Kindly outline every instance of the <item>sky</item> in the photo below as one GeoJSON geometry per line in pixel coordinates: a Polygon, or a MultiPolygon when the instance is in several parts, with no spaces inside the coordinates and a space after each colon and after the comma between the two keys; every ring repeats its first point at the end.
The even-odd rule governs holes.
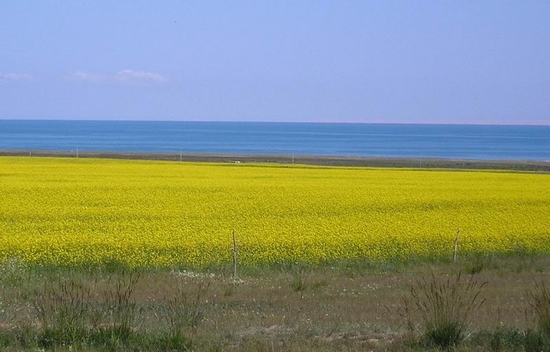
{"type": "Polygon", "coordinates": [[[550,124],[550,1],[466,0],[295,1],[213,1],[41,0],[3,0],[0,9],[0,119],[145,120],[407,123],[550,124]]]}

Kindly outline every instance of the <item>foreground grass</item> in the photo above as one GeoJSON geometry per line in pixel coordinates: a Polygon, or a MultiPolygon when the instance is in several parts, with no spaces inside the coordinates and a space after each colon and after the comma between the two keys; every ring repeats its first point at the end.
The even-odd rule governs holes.
{"type": "Polygon", "coordinates": [[[16,260],[5,261],[0,267],[0,350],[73,350],[96,351],[111,350],[132,351],[136,350],[257,351],[301,351],[312,350],[331,351],[436,350],[440,348],[424,335],[426,325],[421,311],[410,309],[407,313],[404,300],[411,298],[410,289],[422,279],[453,280],[460,271],[465,278],[474,273],[477,282],[484,283],[479,295],[484,301],[465,319],[464,332],[459,344],[451,346],[454,350],[533,351],[549,347],[542,332],[537,312],[549,308],[544,302],[542,288],[549,285],[550,258],[530,256],[463,258],[457,263],[342,263],[320,266],[299,265],[266,269],[242,268],[239,279],[232,278],[228,269],[223,267],[211,272],[199,272],[143,269],[127,271],[122,268],[82,268],[78,269],[33,267],[16,260]]]}

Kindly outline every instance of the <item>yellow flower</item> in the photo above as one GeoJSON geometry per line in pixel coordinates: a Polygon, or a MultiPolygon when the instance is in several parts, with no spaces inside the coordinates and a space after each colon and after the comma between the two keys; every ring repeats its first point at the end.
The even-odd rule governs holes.
{"type": "Polygon", "coordinates": [[[96,159],[26,158],[0,157],[0,260],[16,256],[27,262],[64,265],[97,264],[111,259],[131,266],[196,266],[223,265],[231,262],[232,231],[236,232],[240,263],[249,265],[294,262],[320,263],[343,259],[402,260],[421,258],[451,257],[455,233],[460,227],[459,253],[507,253],[520,250],[541,253],[550,253],[550,175],[540,174],[497,172],[314,167],[264,164],[203,164],[96,159]]]}

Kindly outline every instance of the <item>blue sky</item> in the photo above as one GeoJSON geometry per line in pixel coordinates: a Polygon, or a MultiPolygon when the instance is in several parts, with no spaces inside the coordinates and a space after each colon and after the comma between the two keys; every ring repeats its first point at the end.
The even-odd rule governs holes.
{"type": "Polygon", "coordinates": [[[550,1],[473,1],[390,1],[123,1],[42,1],[4,0],[0,9],[0,119],[79,119],[168,120],[430,123],[550,124],[550,1]]]}

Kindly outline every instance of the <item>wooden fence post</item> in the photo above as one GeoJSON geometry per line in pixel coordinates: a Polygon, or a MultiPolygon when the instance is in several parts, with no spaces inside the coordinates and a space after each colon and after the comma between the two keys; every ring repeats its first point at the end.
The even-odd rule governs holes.
{"type": "Polygon", "coordinates": [[[235,232],[234,229],[232,233],[233,243],[233,276],[236,280],[237,276],[237,262],[238,250],[238,246],[236,240],[235,232]]]}
{"type": "Polygon", "coordinates": [[[456,235],[454,242],[453,260],[453,263],[456,263],[457,259],[458,245],[460,234],[460,229],[458,229],[456,235]]]}

